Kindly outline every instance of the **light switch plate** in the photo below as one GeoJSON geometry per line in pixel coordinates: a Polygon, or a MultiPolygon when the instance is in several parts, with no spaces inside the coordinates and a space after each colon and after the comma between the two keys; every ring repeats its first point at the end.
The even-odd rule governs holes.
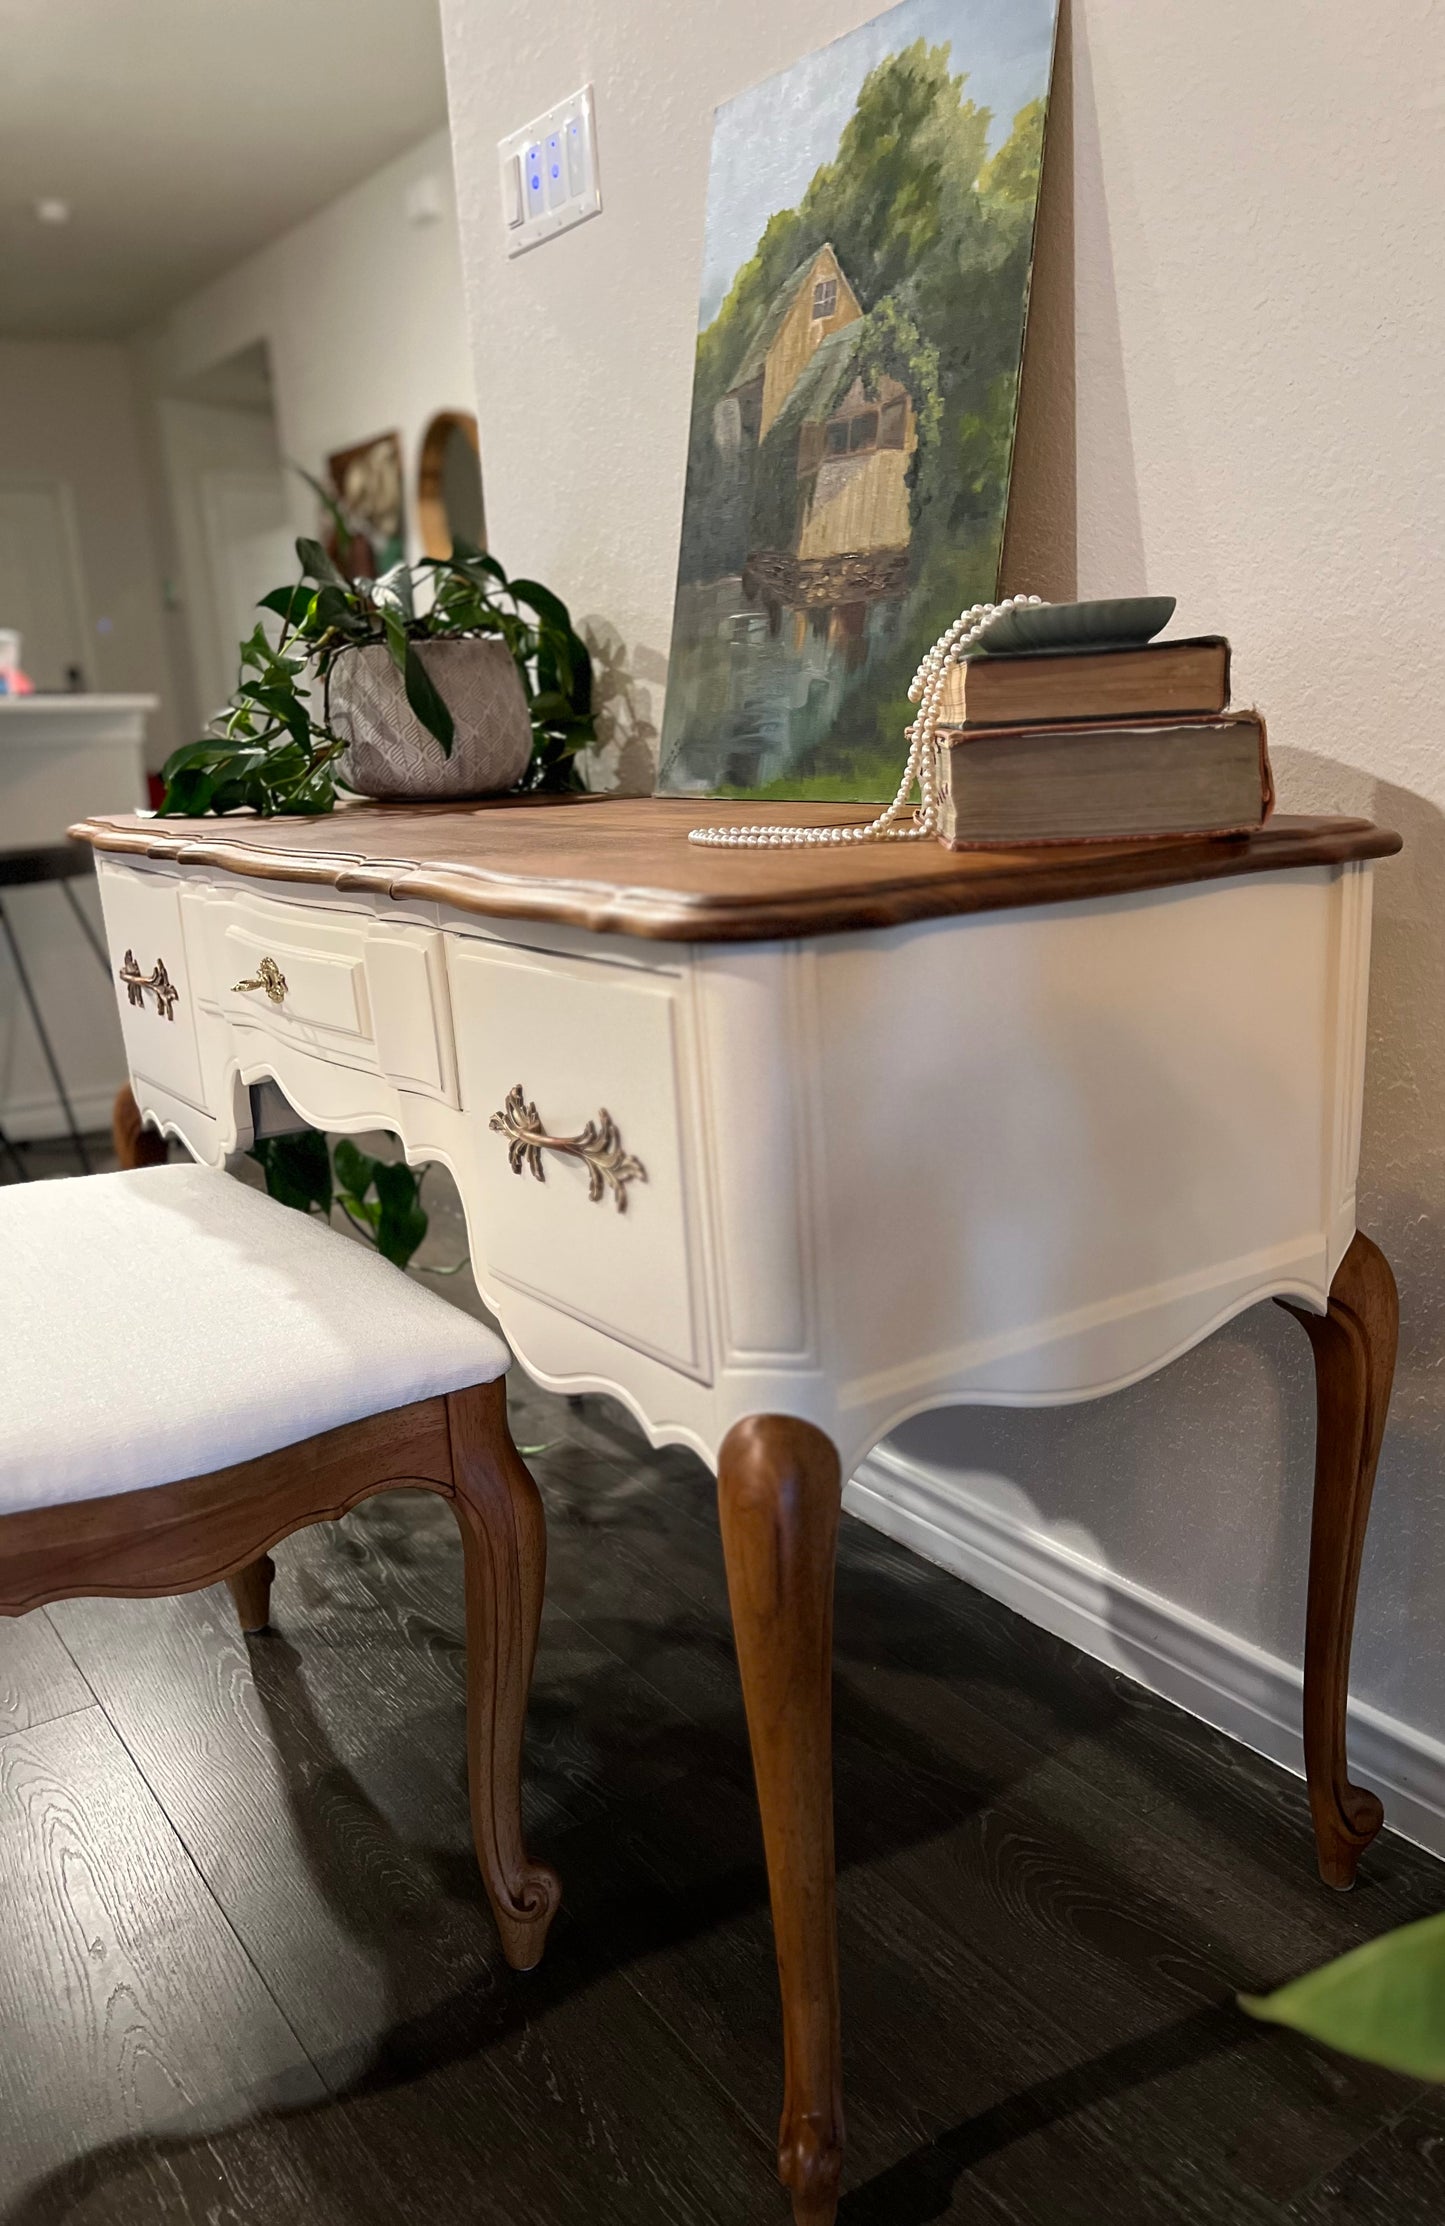
{"type": "Polygon", "coordinates": [[[600,212],[601,200],[597,161],[593,91],[590,83],[499,143],[502,219],[508,257],[516,256],[600,212]]]}

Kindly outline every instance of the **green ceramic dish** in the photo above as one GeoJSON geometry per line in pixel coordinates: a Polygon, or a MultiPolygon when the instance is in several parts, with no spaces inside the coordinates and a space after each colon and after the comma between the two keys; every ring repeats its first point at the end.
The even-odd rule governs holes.
{"type": "Polygon", "coordinates": [[[1177,599],[1171,596],[1149,596],[1076,602],[1017,606],[991,621],[979,638],[973,653],[1010,654],[1127,648],[1144,645],[1160,632],[1174,614],[1177,599]]]}

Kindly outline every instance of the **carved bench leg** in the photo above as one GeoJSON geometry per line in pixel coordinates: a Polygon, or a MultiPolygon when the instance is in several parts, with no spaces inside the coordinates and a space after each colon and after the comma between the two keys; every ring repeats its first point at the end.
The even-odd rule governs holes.
{"type": "Polygon", "coordinates": [[[112,1133],[115,1152],[121,1168],[127,1170],[165,1164],[168,1156],[167,1140],[155,1130],[145,1126],[131,1087],[127,1082],[117,1093],[112,1112],[112,1133]]]}
{"type": "Polygon", "coordinates": [[[1398,1333],[1398,1300],[1394,1276],[1384,1255],[1368,1237],[1357,1233],[1336,1274],[1324,1318],[1289,1305],[1311,1338],[1316,1370],[1317,1435],[1304,1680],[1304,1737],[1307,1774],[1321,1878],[1341,1890],[1353,1885],[1360,1855],[1382,1826],[1384,1809],[1376,1795],[1349,1782],[1346,1751],[1349,1666],[1362,1549],[1393,1379],[1398,1333]]]}
{"type": "Polygon", "coordinates": [[[276,1574],[275,1565],[269,1556],[262,1557],[231,1575],[226,1581],[235,1603],[243,1633],[253,1635],[264,1632],[269,1626],[269,1608],[271,1589],[276,1574]]]}
{"type": "Polygon", "coordinates": [[[503,1379],[448,1396],[456,1513],[463,1539],[467,1604],[469,1777],[476,1852],[508,1961],[516,1970],[531,1970],[539,1961],[561,1896],[556,1873],[526,1856],[521,1819],[521,1769],[526,1710],[543,1602],[546,1555],[545,1517],[536,1485],[509,1436],[503,1379]]]}
{"type": "Polygon", "coordinates": [[[840,1461],[830,1439],[810,1424],[783,1416],[754,1416],[735,1424],[720,1448],[718,1484],[720,1516],[734,1632],[750,1736],[768,1868],[784,2024],[785,2094],[779,2140],[779,2175],[790,2191],[797,2226],[832,2226],[837,2206],[843,2144],[832,1802],[831,1701],[834,1572],[841,1497],[840,1461]]]}

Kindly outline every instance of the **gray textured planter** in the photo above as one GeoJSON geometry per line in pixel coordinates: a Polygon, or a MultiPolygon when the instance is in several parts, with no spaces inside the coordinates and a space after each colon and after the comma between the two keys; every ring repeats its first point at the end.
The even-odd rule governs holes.
{"type": "Polygon", "coordinates": [[[525,770],[531,754],[531,724],[520,676],[506,645],[493,637],[423,640],[416,645],[424,669],[452,713],[455,729],[451,756],[444,756],[440,743],[420,724],[406,700],[402,677],[384,643],[342,651],[328,676],[329,724],[350,744],[337,769],[346,787],[375,798],[437,799],[495,794],[512,788],[525,770]]]}

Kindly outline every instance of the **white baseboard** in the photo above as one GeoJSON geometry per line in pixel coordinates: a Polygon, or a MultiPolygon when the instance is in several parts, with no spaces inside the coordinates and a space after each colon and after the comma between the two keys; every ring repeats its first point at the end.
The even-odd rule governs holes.
{"type": "MultiPolygon", "coordinates": [[[[1292,1771],[1302,1776],[1301,1673],[1297,1668],[1130,1580],[1090,1562],[1062,1543],[999,1512],[885,1442],[863,1463],[846,1490],[845,1505],[860,1518],[1038,1624],[1292,1771]]],[[[1349,1730],[1352,1777],[1382,1795],[1390,1827],[1437,1855],[1445,1856],[1445,1744],[1362,1702],[1351,1704],[1349,1730]]]]}
{"type": "MultiPolygon", "coordinates": [[[[13,1140],[23,1141],[63,1139],[66,1135],[64,1115],[58,1098],[51,1096],[12,1100],[0,1105],[0,1125],[13,1140]]],[[[113,1082],[102,1086],[67,1090],[81,1132],[109,1131],[113,1104],[119,1083],[113,1082]]]]}

